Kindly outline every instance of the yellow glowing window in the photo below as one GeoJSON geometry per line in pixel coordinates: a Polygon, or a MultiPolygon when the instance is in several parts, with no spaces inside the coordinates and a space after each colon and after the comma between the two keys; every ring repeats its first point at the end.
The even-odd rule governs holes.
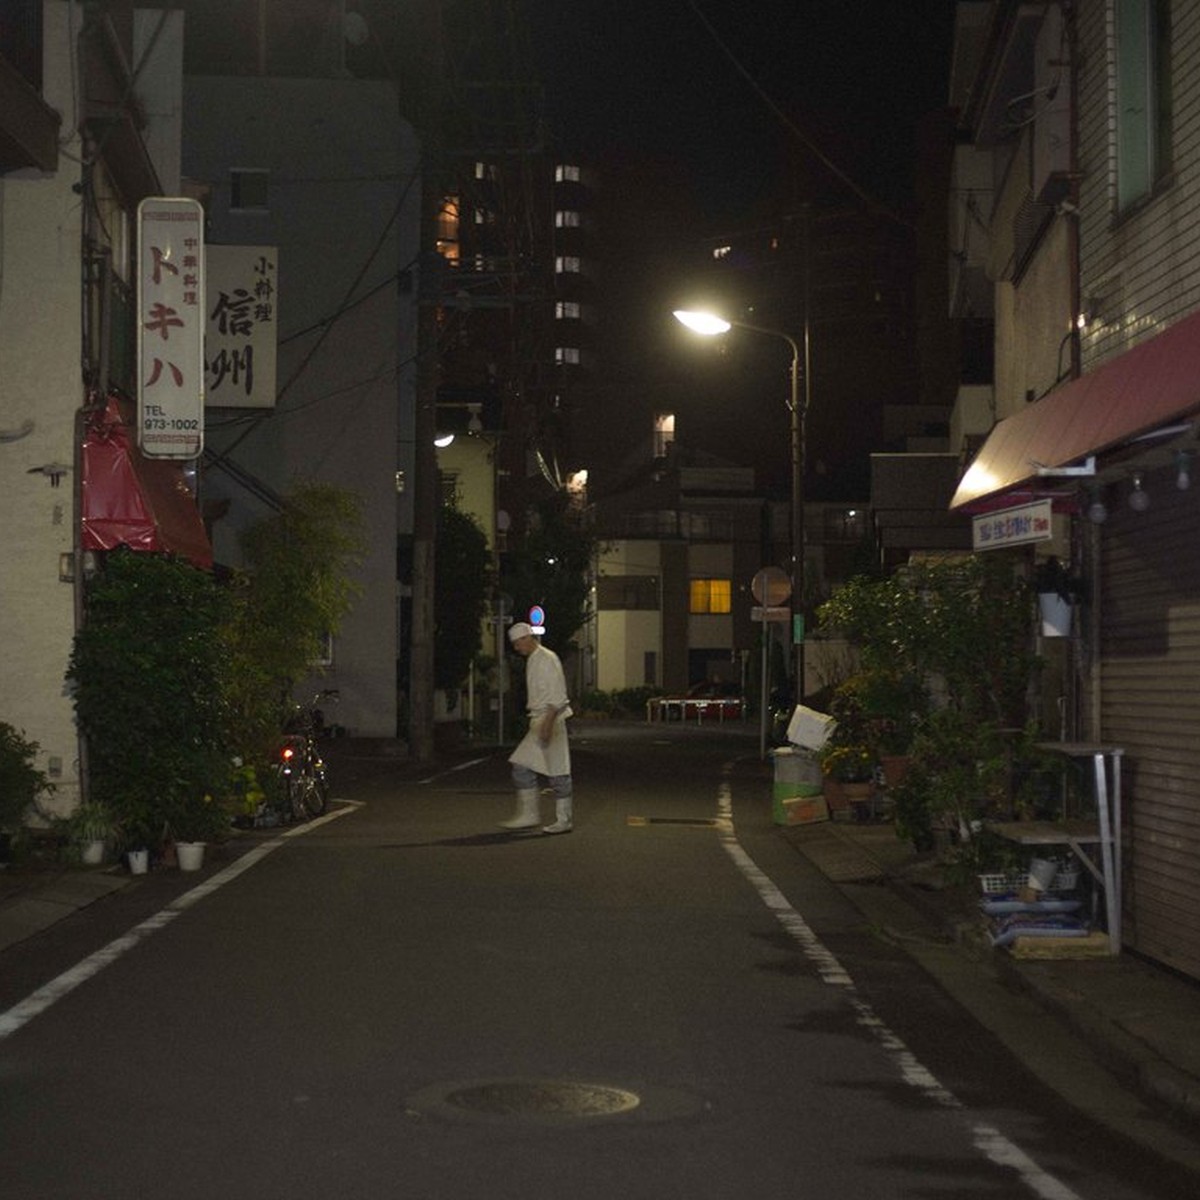
{"type": "Polygon", "coordinates": [[[690,584],[690,604],[689,611],[694,614],[726,614],[731,612],[731,581],[727,579],[691,579],[690,584]]]}

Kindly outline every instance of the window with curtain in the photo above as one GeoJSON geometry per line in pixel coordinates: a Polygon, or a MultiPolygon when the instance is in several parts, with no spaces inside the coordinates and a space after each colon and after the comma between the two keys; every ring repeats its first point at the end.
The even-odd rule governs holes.
{"type": "Polygon", "coordinates": [[[1172,101],[1170,66],[1170,0],[1115,0],[1117,201],[1119,211],[1124,211],[1151,194],[1157,182],[1171,169],[1172,101]]]}
{"type": "Polygon", "coordinates": [[[690,580],[690,598],[689,611],[693,614],[727,614],[731,612],[731,579],[702,579],[698,578],[690,580]]]}

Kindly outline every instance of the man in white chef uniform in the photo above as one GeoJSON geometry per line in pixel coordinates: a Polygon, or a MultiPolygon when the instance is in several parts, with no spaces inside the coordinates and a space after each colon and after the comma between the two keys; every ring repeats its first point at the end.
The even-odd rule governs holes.
{"type": "Polygon", "coordinates": [[[513,817],[500,823],[501,827],[514,830],[534,828],[540,823],[539,776],[545,777],[556,795],[555,822],[542,828],[548,834],[569,833],[572,829],[572,784],[566,719],[572,714],[567,695],[564,673],[558,655],[540,644],[529,623],[518,622],[509,627],[508,636],[514,649],[526,659],[526,681],[529,721],[529,731],[510,757],[512,776],[516,788],[517,808],[513,817]]]}

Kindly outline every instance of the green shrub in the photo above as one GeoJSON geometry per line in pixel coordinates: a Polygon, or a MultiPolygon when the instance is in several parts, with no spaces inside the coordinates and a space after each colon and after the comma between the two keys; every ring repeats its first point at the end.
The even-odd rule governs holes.
{"type": "Polygon", "coordinates": [[[88,583],[86,623],[77,634],[67,675],[75,684],[75,713],[88,742],[90,799],[109,808],[128,846],[153,845],[193,806],[201,806],[205,795],[227,795],[231,765],[228,747],[227,695],[229,663],[224,635],[230,598],[210,575],[181,561],[119,549],[108,556],[103,571],[88,583]]]}
{"type": "Polygon", "coordinates": [[[26,740],[23,732],[6,723],[0,722],[0,831],[14,833],[21,829],[39,794],[52,791],[53,787],[44,774],[33,765],[40,746],[35,742],[26,740]]]}

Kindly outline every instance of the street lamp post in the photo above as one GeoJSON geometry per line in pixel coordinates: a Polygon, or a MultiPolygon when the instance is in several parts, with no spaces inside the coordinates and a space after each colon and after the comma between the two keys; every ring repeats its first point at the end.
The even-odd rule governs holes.
{"type": "Polygon", "coordinates": [[[801,703],[804,697],[805,655],[803,616],[803,601],[805,590],[805,541],[804,490],[805,429],[810,390],[810,373],[808,324],[806,316],[802,349],[796,338],[784,332],[739,321],[731,321],[707,312],[676,310],[673,315],[683,324],[695,332],[708,336],[723,334],[735,327],[785,340],[791,350],[789,411],[790,415],[791,499],[791,581],[793,676],[795,683],[795,703],[801,703]],[[802,353],[804,390],[800,386],[802,353]]]}

